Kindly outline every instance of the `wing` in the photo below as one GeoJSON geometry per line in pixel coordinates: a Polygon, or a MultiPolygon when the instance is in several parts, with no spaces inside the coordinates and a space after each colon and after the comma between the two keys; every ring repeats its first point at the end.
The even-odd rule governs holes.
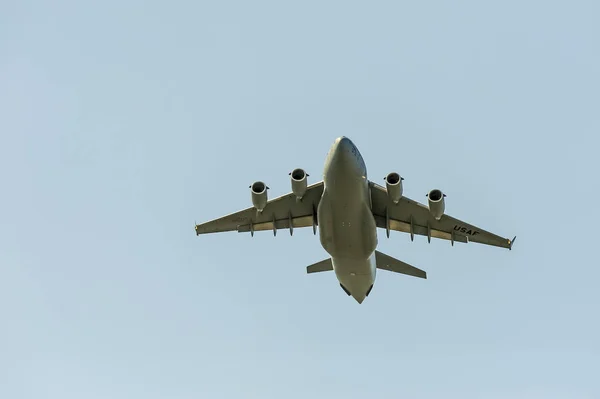
{"type": "Polygon", "coordinates": [[[291,235],[294,228],[313,226],[313,232],[316,232],[317,220],[316,211],[323,192],[323,181],[308,186],[301,201],[297,200],[295,195],[291,193],[270,200],[260,214],[254,207],[248,208],[211,221],[195,226],[196,234],[202,234],[232,231],[255,233],[253,231],[272,230],[275,235],[278,229],[289,229],[291,235]]]}
{"type": "Polygon", "coordinates": [[[412,239],[414,234],[431,237],[450,240],[453,245],[455,241],[466,243],[473,242],[511,249],[514,241],[489,232],[447,215],[443,215],[440,220],[436,220],[431,214],[426,206],[403,196],[398,204],[394,204],[390,199],[385,188],[370,181],[372,201],[372,211],[378,227],[386,229],[388,236],[390,230],[400,231],[410,233],[412,239]]]}

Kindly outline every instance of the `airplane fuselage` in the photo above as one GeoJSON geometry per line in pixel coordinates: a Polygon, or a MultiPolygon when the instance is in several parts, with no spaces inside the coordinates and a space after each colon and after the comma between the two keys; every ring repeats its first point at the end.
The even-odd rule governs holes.
{"type": "Polygon", "coordinates": [[[354,144],[345,136],[336,140],[327,156],[324,169],[324,191],[317,210],[318,224],[321,244],[331,257],[335,273],[343,289],[351,295],[360,303],[369,293],[374,283],[376,275],[375,250],[378,245],[376,223],[371,210],[371,200],[366,168],[363,158],[354,144]]]}

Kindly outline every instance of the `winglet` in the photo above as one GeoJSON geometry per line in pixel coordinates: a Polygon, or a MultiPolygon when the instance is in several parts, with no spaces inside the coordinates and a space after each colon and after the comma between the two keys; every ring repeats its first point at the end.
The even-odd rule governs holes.
{"type": "Polygon", "coordinates": [[[512,250],[512,247],[516,239],[516,235],[512,240],[509,240],[509,250],[512,250]]]}

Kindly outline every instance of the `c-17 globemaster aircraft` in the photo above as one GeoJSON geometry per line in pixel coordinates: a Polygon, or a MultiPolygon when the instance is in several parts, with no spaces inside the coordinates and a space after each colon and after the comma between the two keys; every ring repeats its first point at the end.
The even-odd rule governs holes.
{"type": "Polygon", "coordinates": [[[391,230],[409,233],[412,241],[415,235],[427,236],[429,243],[432,237],[461,243],[474,242],[511,249],[515,239],[504,238],[454,218],[445,214],[445,195],[438,188],[428,192],[428,207],[403,196],[402,177],[396,172],[389,173],[385,178],[385,188],[368,180],[365,163],[360,153],[351,140],[345,137],[336,138],[326,158],[323,180],[307,186],[308,173],[299,168],[290,172],[292,192],[269,201],[267,195],[268,188],[264,182],[258,181],[250,185],[253,207],[195,226],[196,235],[227,231],[250,232],[271,230],[275,236],[278,229],[288,229],[292,236],[294,228],[312,227],[315,235],[318,226],[322,246],[331,257],[307,267],[307,274],[334,270],[343,291],[361,304],[373,288],[377,268],[426,279],[426,272],[383,253],[377,250],[377,228],[385,229],[388,239],[391,230]]]}

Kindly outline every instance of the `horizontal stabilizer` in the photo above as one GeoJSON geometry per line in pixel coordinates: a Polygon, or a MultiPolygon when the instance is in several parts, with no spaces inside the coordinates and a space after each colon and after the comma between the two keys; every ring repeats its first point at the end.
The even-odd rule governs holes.
{"type": "Polygon", "coordinates": [[[311,265],[307,267],[307,273],[314,273],[333,270],[333,266],[332,263],[331,258],[327,258],[329,259],[326,259],[311,265]]]}
{"type": "Polygon", "coordinates": [[[376,266],[378,269],[387,270],[389,271],[426,279],[426,272],[408,264],[385,254],[375,250],[376,254],[376,266]]]}

